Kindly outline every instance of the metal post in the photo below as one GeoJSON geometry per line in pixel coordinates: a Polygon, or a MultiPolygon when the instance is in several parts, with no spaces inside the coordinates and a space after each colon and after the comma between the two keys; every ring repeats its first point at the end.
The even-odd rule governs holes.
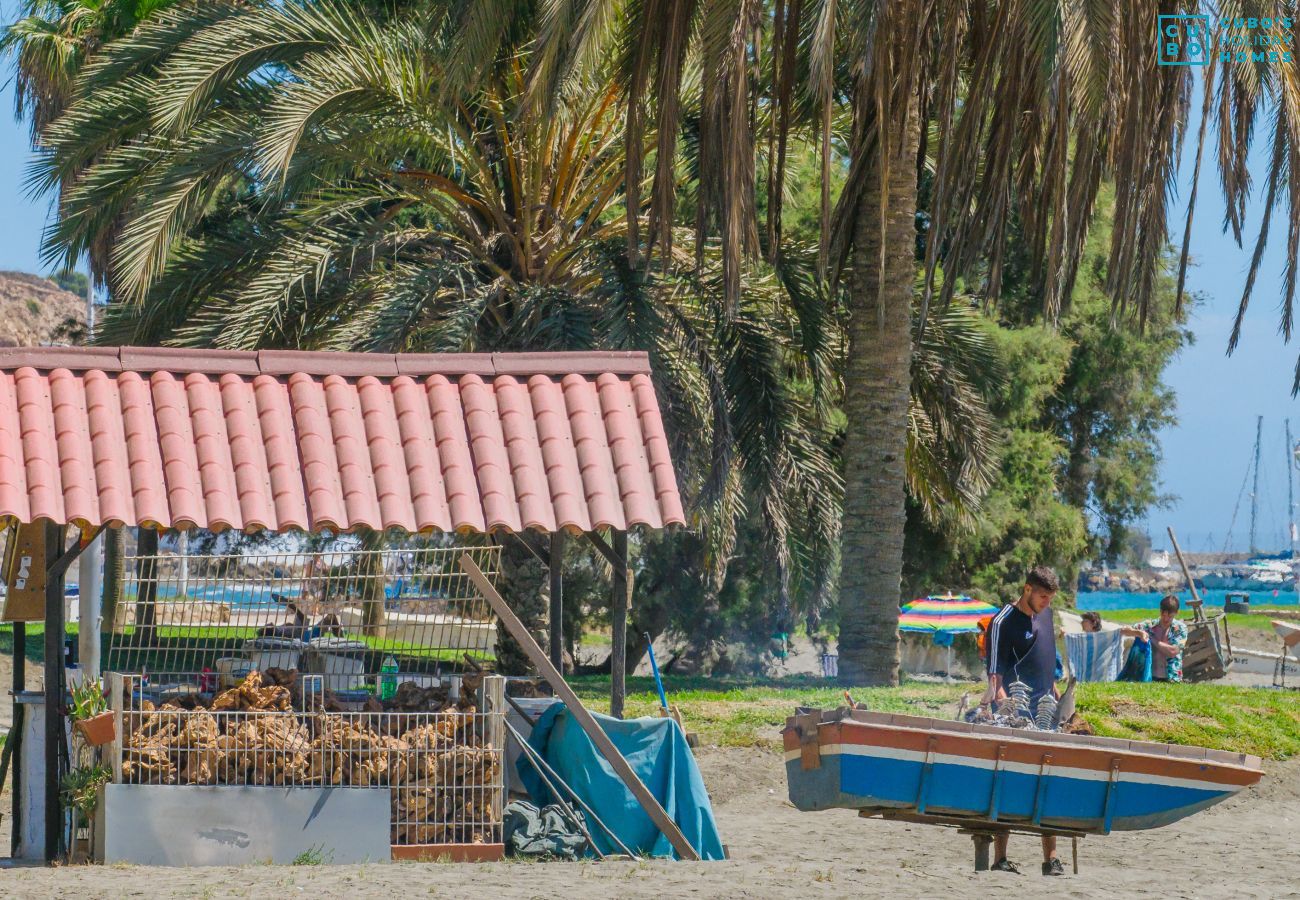
{"type": "Polygon", "coordinates": [[[13,656],[12,691],[15,696],[25,690],[26,660],[26,637],[25,622],[15,621],[13,625],[13,656]]]}
{"type": "Polygon", "coordinates": [[[627,621],[629,607],[631,580],[627,567],[628,556],[626,531],[616,529],[613,533],[613,551],[618,561],[614,566],[611,622],[612,626],[611,653],[611,715],[622,719],[626,694],[627,621]]]}
{"type": "Polygon", "coordinates": [[[19,702],[18,694],[25,690],[26,639],[25,622],[15,621],[13,625],[12,719],[13,725],[8,738],[9,749],[12,755],[12,775],[10,780],[11,798],[11,837],[10,856],[17,856],[21,833],[22,811],[21,762],[21,743],[24,708],[19,702]]]}
{"type": "Polygon", "coordinates": [[[44,787],[44,857],[47,864],[57,860],[63,827],[62,805],[60,796],[61,766],[60,746],[63,741],[63,709],[65,701],[65,667],[64,650],[65,628],[63,572],[56,569],[55,565],[63,550],[64,530],[62,526],[46,523],[46,564],[47,570],[44,644],[45,758],[44,787]]]}
{"type": "Polygon", "coordinates": [[[564,640],[563,635],[563,558],[566,534],[562,529],[551,533],[550,539],[548,567],[550,587],[549,632],[549,658],[557,670],[564,672],[563,661],[564,640]]]}
{"type": "Polygon", "coordinates": [[[1293,442],[1288,417],[1285,421],[1286,449],[1285,460],[1286,464],[1288,488],[1287,539],[1291,560],[1296,559],[1296,550],[1297,536],[1295,516],[1294,485],[1294,471],[1293,442]]]}
{"type": "Polygon", "coordinates": [[[1257,430],[1254,451],[1254,473],[1252,493],[1252,500],[1249,541],[1251,555],[1258,555],[1256,527],[1258,510],[1261,443],[1262,431],[1262,414],[1257,419],[1257,430]]]}

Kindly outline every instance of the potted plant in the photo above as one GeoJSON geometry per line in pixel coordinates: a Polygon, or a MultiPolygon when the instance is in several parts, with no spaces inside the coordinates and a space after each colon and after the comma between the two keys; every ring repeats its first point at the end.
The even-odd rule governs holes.
{"type": "Polygon", "coordinates": [[[101,764],[91,766],[80,766],[68,772],[61,780],[62,793],[65,804],[80,811],[82,823],[88,823],[97,808],[99,788],[112,780],[111,770],[101,764]]]}
{"type": "Polygon", "coordinates": [[[89,746],[99,746],[110,742],[116,737],[114,713],[108,709],[107,700],[98,682],[94,680],[87,680],[73,686],[71,692],[71,702],[69,714],[76,728],[89,746]]]}

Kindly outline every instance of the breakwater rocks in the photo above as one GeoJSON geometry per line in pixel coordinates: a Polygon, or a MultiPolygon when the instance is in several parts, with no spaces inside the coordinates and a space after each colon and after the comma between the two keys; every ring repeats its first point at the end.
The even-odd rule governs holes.
{"type": "Polygon", "coordinates": [[[1147,570],[1143,571],[1104,572],[1097,570],[1086,570],[1080,574],[1078,588],[1079,592],[1114,591],[1133,593],[1173,593],[1185,588],[1187,583],[1180,572],[1147,570]]]}

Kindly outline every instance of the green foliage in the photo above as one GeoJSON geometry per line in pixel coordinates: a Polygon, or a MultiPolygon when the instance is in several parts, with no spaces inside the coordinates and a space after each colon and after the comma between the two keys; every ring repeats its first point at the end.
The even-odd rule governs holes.
{"type": "Polygon", "coordinates": [[[1174,396],[1162,380],[1165,369],[1189,337],[1181,321],[1172,314],[1173,281],[1168,264],[1154,285],[1156,301],[1143,328],[1127,317],[1116,318],[1106,287],[1111,203],[1107,191],[1091,233],[1069,303],[1055,329],[1041,323],[1041,299],[1029,289],[1028,272],[1017,265],[1010,266],[998,320],[986,316],[985,324],[1007,377],[987,386],[989,408],[999,427],[1000,472],[981,503],[979,518],[967,529],[950,519],[935,526],[910,510],[904,580],[911,594],[942,588],[970,589],[1005,600],[1016,595],[1025,570],[1040,562],[1056,566],[1070,585],[1082,559],[1099,553],[1114,561],[1133,539],[1132,526],[1168,499],[1158,490],[1159,430],[1174,420],[1174,396]]]}
{"type": "Polygon", "coordinates": [[[914,505],[909,510],[908,540],[905,549],[905,586],[908,593],[919,595],[944,588],[975,591],[979,596],[1007,600],[1017,595],[1026,569],[1042,562],[1067,569],[1078,562],[1087,547],[1083,511],[1064,502],[1058,493],[1058,466],[1065,446],[1049,427],[1043,427],[1043,410],[1063,382],[1071,354],[1071,344],[1052,330],[1039,326],[1008,328],[985,318],[984,324],[1005,377],[991,388],[990,411],[998,423],[1000,458],[998,470],[974,520],[964,524],[949,516],[937,523],[926,522],[914,505]]]}
{"type": "MultiPolygon", "coordinates": [[[[1080,683],[1076,696],[1078,712],[1102,735],[1250,753],[1269,759],[1284,759],[1300,754],[1300,716],[1293,699],[1283,692],[1208,684],[1080,683]]],[[[682,706],[690,729],[699,732],[705,743],[774,749],[780,746],[779,730],[797,706],[835,708],[844,705],[843,690],[830,681],[812,678],[763,679],[669,676],[665,684],[670,703],[682,706]]],[[[949,718],[963,693],[979,687],[972,683],[940,684],[905,680],[898,688],[853,688],[853,700],[874,711],[949,718]]],[[[653,715],[659,704],[651,678],[628,678],[627,715],[653,715]]],[[[608,678],[581,677],[574,680],[575,689],[586,704],[599,711],[608,709],[608,678]]]]}
{"type": "Polygon", "coordinates": [[[85,273],[72,269],[62,269],[50,277],[63,290],[76,294],[81,297],[86,297],[89,286],[89,280],[85,273]]]}
{"type": "Polygon", "coordinates": [[[89,820],[97,808],[99,788],[112,781],[112,771],[104,766],[99,764],[91,766],[80,766],[73,769],[63,776],[60,783],[64,804],[77,810],[85,820],[89,820]]]}
{"type": "Polygon", "coordinates": [[[86,679],[72,686],[70,693],[69,717],[74,721],[88,720],[106,711],[108,707],[106,698],[99,682],[93,679],[86,679]]]}

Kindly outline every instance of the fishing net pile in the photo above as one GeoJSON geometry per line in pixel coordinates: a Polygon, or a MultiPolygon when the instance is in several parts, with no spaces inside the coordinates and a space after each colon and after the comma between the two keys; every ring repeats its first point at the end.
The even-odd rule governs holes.
{"type": "Polygon", "coordinates": [[[959,718],[970,723],[1039,732],[1091,734],[1093,730],[1074,712],[1074,680],[1059,699],[1052,694],[1042,694],[1034,704],[1030,686],[1018,680],[1007,685],[1004,697],[992,704],[983,704],[960,712],[959,718]]]}

